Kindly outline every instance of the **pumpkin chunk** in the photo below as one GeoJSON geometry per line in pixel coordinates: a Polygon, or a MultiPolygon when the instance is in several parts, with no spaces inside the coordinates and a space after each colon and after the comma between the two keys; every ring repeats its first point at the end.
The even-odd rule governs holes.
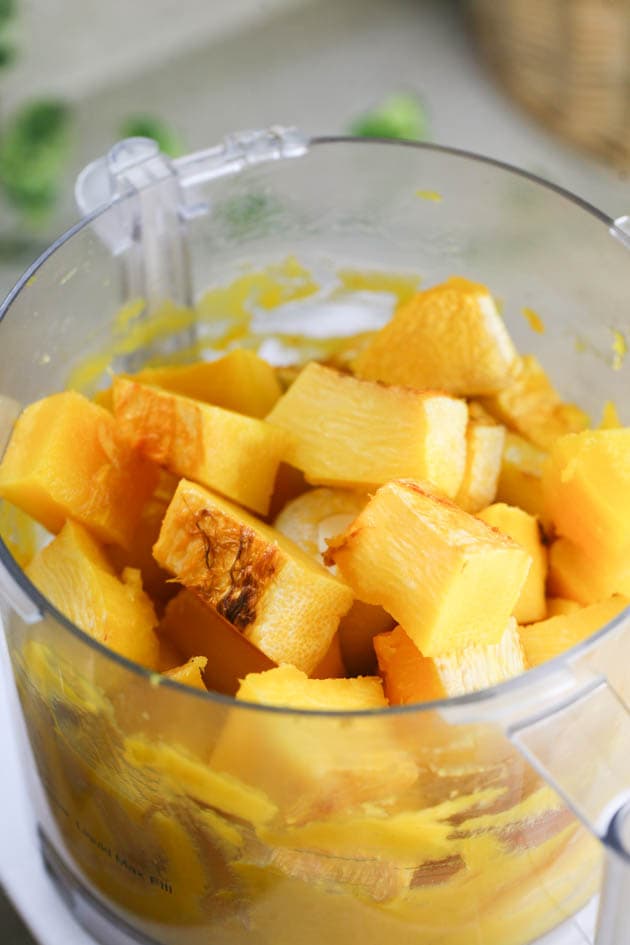
{"type": "Polygon", "coordinates": [[[575,434],[570,434],[557,440],[552,449],[543,476],[544,513],[552,522],[558,534],[571,540],[591,557],[616,558],[630,553],[630,428],[618,429],[590,430],[575,434]]]}
{"type": "Polygon", "coordinates": [[[168,678],[180,683],[203,691],[207,691],[203,676],[207,661],[207,657],[197,656],[189,659],[186,663],[166,671],[164,675],[168,678]]]}
{"type": "Polygon", "coordinates": [[[615,596],[579,609],[570,613],[555,616],[548,619],[518,628],[525,654],[527,665],[532,668],[562,653],[586,639],[603,627],[630,604],[630,599],[619,596],[615,596]]]}
{"type": "Polygon", "coordinates": [[[237,699],[270,706],[283,706],[293,709],[314,711],[284,716],[281,726],[274,714],[243,710],[242,706],[229,714],[211,759],[212,768],[232,775],[246,783],[259,786],[279,805],[287,823],[300,823],[362,808],[365,803],[385,797],[394,798],[416,781],[418,770],[412,758],[398,746],[395,729],[386,715],[348,718],[342,714],[349,711],[381,709],[387,705],[380,678],[330,679],[310,679],[293,667],[285,665],[264,673],[248,675],[238,690],[237,699]],[[341,712],[337,719],[322,715],[319,710],[341,712]]]}
{"type": "Polygon", "coordinates": [[[49,396],[26,407],[17,421],[0,468],[0,496],[22,509],[53,533],[59,532],[68,517],[80,522],[103,542],[129,546],[144,505],[156,486],[158,471],[154,466],[139,456],[119,437],[114,419],[110,413],[74,391],[49,396]]]}
{"type": "Polygon", "coordinates": [[[437,286],[418,293],[398,308],[390,322],[377,332],[354,361],[353,368],[359,377],[418,388],[438,388],[457,395],[468,396],[491,393],[503,389],[511,380],[510,369],[516,358],[516,351],[487,287],[460,277],[454,277],[437,286]]]}
{"type": "Polygon", "coordinates": [[[517,506],[533,515],[539,515],[543,509],[542,476],[547,453],[532,444],[520,435],[506,431],[501,467],[497,485],[496,499],[513,506],[517,506]]]}
{"type": "Polygon", "coordinates": [[[343,531],[356,517],[368,501],[368,494],[339,489],[320,488],[309,490],[288,503],[275,520],[274,527],[301,547],[303,551],[320,562],[327,549],[326,539],[333,537],[343,531]]]}
{"type": "Polygon", "coordinates": [[[138,452],[177,475],[193,479],[262,514],[267,512],[279,463],[287,438],[284,433],[260,420],[242,415],[123,378],[116,378],[113,389],[115,419],[121,434],[138,452]]]}
{"type": "Polygon", "coordinates": [[[266,420],[290,434],[283,460],[304,471],[307,480],[313,484],[365,488],[374,487],[401,476],[426,479],[450,496],[455,495],[463,478],[466,455],[467,408],[463,401],[434,391],[419,391],[360,380],[312,362],[303,369],[294,383],[278,402],[266,420]]]}
{"type": "Polygon", "coordinates": [[[352,594],[349,588],[310,558],[280,533],[226,501],[197,485],[182,479],[166,513],[154,554],[158,563],[212,607],[273,661],[291,663],[310,674],[327,652],[342,616],[351,606],[352,594]]]}
{"type": "Polygon", "coordinates": [[[548,584],[550,593],[576,601],[584,606],[610,597],[617,593],[630,597],[630,554],[619,557],[589,555],[581,548],[565,538],[560,538],[553,542],[549,551],[549,580],[548,584]]]}
{"type": "Polygon", "coordinates": [[[310,679],[293,666],[284,665],[260,674],[250,674],[242,682],[237,693],[237,698],[241,700],[266,705],[302,709],[330,711],[346,710],[346,711],[381,708],[387,705],[380,677],[363,677],[340,679],[310,679]]]}
{"type": "Polygon", "coordinates": [[[384,680],[385,692],[390,704],[403,704],[440,699],[461,695],[495,685],[524,671],[525,663],[515,618],[511,617],[498,643],[484,646],[475,645],[434,658],[424,657],[402,627],[398,626],[392,632],[378,635],[374,641],[381,675],[384,680]]]}
{"type": "Polygon", "coordinates": [[[343,534],[331,542],[327,558],[337,564],[341,573],[361,600],[382,606],[400,623],[425,656],[436,656],[474,644],[483,645],[498,643],[518,598],[531,564],[530,555],[520,546],[446,499],[432,494],[426,486],[409,480],[390,482],[379,489],[359,516],[343,534]]]}
{"type": "Polygon", "coordinates": [[[152,548],[158,537],[163,517],[177,485],[177,480],[168,473],[162,471],[154,493],[143,506],[140,517],[128,549],[123,549],[117,546],[111,546],[106,550],[119,573],[126,567],[131,567],[141,571],[143,587],[156,604],[162,606],[175,594],[177,589],[169,580],[169,575],[159,567],[152,554],[152,548]]]}
{"type": "Polygon", "coordinates": [[[271,409],[281,394],[282,390],[274,368],[252,351],[245,349],[237,349],[213,361],[145,369],[126,377],[137,382],[162,388],[170,392],[250,416],[262,419],[271,409]]]}
{"type": "Polygon", "coordinates": [[[182,589],[167,605],[164,615],[159,625],[159,636],[168,641],[187,659],[201,654],[207,661],[204,674],[209,689],[231,695],[236,693],[240,680],[249,673],[261,672],[271,668],[276,664],[250,642],[231,624],[217,613],[215,609],[204,602],[192,590],[182,589]]]}
{"type": "Polygon", "coordinates": [[[541,449],[548,450],[559,436],[585,429],[589,423],[588,416],[575,405],[563,402],[538,360],[533,356],[522,356],[513,365],[511,383],[491,397],[482,398],[481,403],[490,413],[509,428],[525,437],[541,449]]]}
{"type": "Polygon", "coordinates": [[[488,415],[480,406],[472,402],[469,406],[469,418],[466,435],[466,461],[463,479],[455,499],[456,503],[467,512],[473,513],[478,512],[494,501],[501,467],[505,438],[505,428],[488,415]]]}
{"type": "Polygon", "coordinates": [[[544,619],[546,612],[545,592],[547,572],[547,549],[542,545],[540,528],[537,519],[521,509],[502,503],[492,505],[477,514],[480,519],[505,534],[526,549],[532,557],[532,565],[513,612],[518,623],[528,623],[544,619]]]}
{"type": "MultiPolygon", "coordinates": [[[[321,562],[322,556],[327,550],[327,541],[343,531],[356,517],[368,501],[367,494],[338,489],[320,488],[310,490],[287,504],[274,523],[276,528],[297,544],[314,559],[321,562]]],[[[341,619],[338,636],[344,664],[350,675],[368,674],[374,669],[375,657],[372,641],[376,634],[391,629],[394,623],[391,617],[381,608],[355,600],[349,612],[341,619]]]]}
{"type": "Polygon", "coordinates": [[[116,652],[151,669],[157,669],[159,664],[159,644],[155,629],[157,621],[150,599],[143,591],[139,572],[132,569],[124,569],[122,580],[116,577],[102,549],[80,524],[68,520],[54,540],[38,552],[25,570],[28,577],[56,608],[87,634],[116,652]]]}

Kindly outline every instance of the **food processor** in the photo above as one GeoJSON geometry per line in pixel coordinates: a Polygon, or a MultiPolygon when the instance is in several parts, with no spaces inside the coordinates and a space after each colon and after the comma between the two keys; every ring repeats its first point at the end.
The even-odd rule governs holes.
{"type": "MultiPolygon", "coordinates": [[[[32,586],[21,568],[31,548],[44,539],[4,505],[0,517],[0,595],[13,707],[12,724],[20,740],[25,780],[45,864],[69,907],[98,942],[174,945],[334,945],[345,940],[398,945],[625,945],[630,914],[630,610],[560,657],[491,689],[439,702],[358,712],[297,711],[238,702],[226,694],[193,690],[128,662],[78,630],[32,586]]],[[[0,308],[0,452],[22,405],[71,385],[91,397],[108,385],[112,372],[207,357],[243,344],[282,367],[328,356],[391,317],[398,283],[414,275],[426,286],[458,273],[490,286],[520,352],[536,354],[562,394],[597,418],[609,400],[629,424],[627,366],[620,341],[630,329],[630,241],[624,217],[614,221],[563,190],[498,162],[441,147],[387,141],[305,137],[297,129],[275,128],[232,135],[219,146],[170,161],[147,139],[124,140],[80,174],[76,193],[83,218],[30,268],[0,308]],[[536,312],[543,331],[533,331],[522,309],[536,312]]]]}

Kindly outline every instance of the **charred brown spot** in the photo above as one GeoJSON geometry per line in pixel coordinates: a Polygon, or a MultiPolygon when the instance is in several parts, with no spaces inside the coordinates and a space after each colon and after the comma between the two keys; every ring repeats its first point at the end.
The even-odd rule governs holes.
{"type": "Polygon", "coordinates": [[[440,860],[428,861],[419,866],[414,869],[413,876],[410,884],[410,888],[424,887],[438,885],[446,882],[452,878],[458,872],[465,867],[464,861],[460,855],[457,854],[440,860]]]}
{"type": "Polygon", "coordinates": [[[215,607],[219,614],[240,630],[255,621],[259,601],[269,580],[278,569],[280,555],[276,546],[266,542],[258,536],[254,530],[231,519],[219,512],[203,508],[195,517],[195,528],[203,544],[203,558],[206,566],[202,581],[198,582],[196,588],[198,594],[215,607]]]}

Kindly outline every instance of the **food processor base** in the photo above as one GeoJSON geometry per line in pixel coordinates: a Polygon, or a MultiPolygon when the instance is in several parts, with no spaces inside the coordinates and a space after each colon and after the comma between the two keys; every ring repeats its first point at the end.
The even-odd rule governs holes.
{"type": "Polygon", "coordinates": [[[41,853],[46,870],[77,922],[92,935],[95,940],[106,945],[156,945],[155,941],[134,930],[99,901],[66,865],[57,854],[41,827],[37,827],[41,853]]]}

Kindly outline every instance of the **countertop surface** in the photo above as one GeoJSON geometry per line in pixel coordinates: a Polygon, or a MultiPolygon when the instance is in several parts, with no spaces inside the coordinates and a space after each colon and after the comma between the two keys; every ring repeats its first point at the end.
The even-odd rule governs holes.
{"type": "MultiPolygon", "coordinates": [[[[191,149],[213,144],[229,131],[273,124],[298,124],[308,133],[338,133],[346,130],[351,119],[396,90],[416,90],[427,106],[431,140],[499,158],[532,171],[572,190],[613,216],[630,212],[630,189],[625,178],[596,160],[581,155],[551,136],[513,106],[478,59],[467,32],[461,4],[447,0],[306,0],[295,7],[272,4],[269,18],[226,38],[217,45],[191,48],[174,61],[158,63],[120,85],[100,90],[79,104],[81,160],[87,161],[108,149],[122,94],[130,111],[138,111],[159,100],[162,115],[174,121],[191,149]]],[[[14,743],[5,717],[0,716],[0,756],[11,769],[0,781],[0,878],[29,918],[41,945],[89,945],[90,938],[81,932],[57,900],[38,861],[32,826],[29,822],[14,743]]],[[[31,945],[34,941],[0,892],[0,941],[5,945],[31,945]]],[[[0,287],[5,290],[18,273],[17,265],[0,267],[0,287]]]]}

